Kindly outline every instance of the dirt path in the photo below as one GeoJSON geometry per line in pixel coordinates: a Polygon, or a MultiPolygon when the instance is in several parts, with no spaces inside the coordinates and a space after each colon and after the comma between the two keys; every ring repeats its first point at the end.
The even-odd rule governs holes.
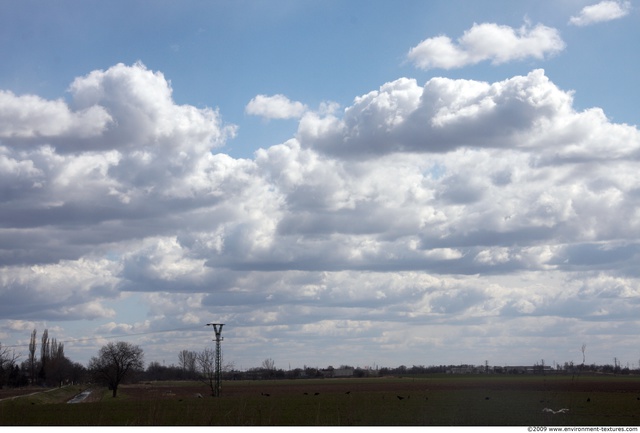
{"type": "Polygon", "coordinates": [[[29,393],[22,393],[2,398],[0,398],[0,401],[10,400],[22,397],[30,396],[35,395],[41,393],[53,391],[59,388],[49,388],[51,389],[42,390],[29,393]]]}

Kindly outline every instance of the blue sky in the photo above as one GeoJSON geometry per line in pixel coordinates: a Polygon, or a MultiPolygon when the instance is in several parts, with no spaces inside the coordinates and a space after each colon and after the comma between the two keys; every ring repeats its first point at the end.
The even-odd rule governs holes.
{"type": "Polygon", "coordinates": [[[390,1],[118,1],[0,2],[0,208],[0,343],[23,352],[34,327],[65,343],[67,356],[84,363],[111,337],[142,345],[148,360],[176,363],[179,350],[203,350],[213,336],[204,323],[225,322],[225,359],[241,369],[256,366],[269,357],[279,366],[482,364],[522,364],[582,361],[581,344],[587,344],[587,361],[613,364],[613,358],[638,366],[637,334],[640,287],[637,270],[640,220],[637,175],[640,135],[637,127],[639,11],[637,1],[403,1],[401,7],[390,1]]]}

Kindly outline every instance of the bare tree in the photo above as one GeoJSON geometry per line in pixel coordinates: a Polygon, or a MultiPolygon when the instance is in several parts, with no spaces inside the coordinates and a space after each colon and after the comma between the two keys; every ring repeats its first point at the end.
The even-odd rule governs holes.
{"type": "Polygon", "coordinates": [[[262,368],[266,370],[272,371],[275,370],[275,361],[269,357],[262,362],[262,368]]]}
{"type": "Polygon", "coordinates": [[[211,395],[215,396],[216,383],[215,364],[215,350],[208,348],[196,354],[196,363],[200,381],[208,385],[211,390],[211,395]]]}
{"type": "Polygon", "coordinates": [[[2,347],[2,345],[0,342],[0,390],[6,384],[8,377],[9,373],[14,369],[15,363],[19,356],[15,354],[15,352],[6,347],[2,347]]]}
{"type": "Polygon", "coordinates": [[[29,376],[30,382],[33,383],[36,381],[36,354],[35,356],[37,343],[36,342],[36,338],[37,332],[35,328],[31,334],[29,346],[29,355],[28,360],[29,376]]]}
{"type": "Polygon", "coordinates": [[[56,339],[52,339],[50,346],[50,349],[47,361],[46,376],[49,384],[54,384],[61,388],[64,381],[70,379],[72,374],[72,362],[64,355],[64,344],[60,342],[59,344],[56,339]]]}
{"type": "Polygon", "coordinates": [[[230,362],[224,363],[223,363],[222,367],[222,371],[225,372],[230,372],[234,370],[235,370],[235,362],[231,361],[230,362]]]}
{"type": "Polygon", "coordinates": [[[261,368],[266,371],[269,377],[270,377],[274,376],[275,372],[275,361],[270,358],[266,358],[262,363],[261,368]]]}
{"type": "MultiPolygon", "coordinates": [[[[196,372],[199,380],[204,383],[210,388],[212,396],[216,397],[216,379],[215,350],[211,348],[207,348],[200,352],[192,352],[195,357],[194,359],[196,368],[196,372]]],[[[221,371],[230,371],[234,369],[234,363],[230,362],[221,366],[221,371]]]]}
{"type": "Polygon", "coordinates": [[[100,349],[97,357],[90,358],[89,369],[95,378],[106,383],[112,391],[112,397],[116,397],[118,387],[123,380],[134,371],[142,370],[144,365],[143,358],[143,350],[138,346],[125,342],[119,342],[115,343],[110,343],[100,349]]]}
{"type": "Polygon", "coordinates": [[[41,338],[41,344],[40,353],[41,361],[47,357],[49,353],[49,344],[48,329],[45,329],[41,338]]]}
{"type": "Polygon", "coordinates": [[[194,375],[196,371],[197,353],[193,351],[186,350],[182,350],[178,355],[180,366],[185,374],[194,375]]]}
{"type": "Polygon", "coordinates": [[[49,346],[50,344],[48,336],[48,329],[45,329],[41,338],[40,357],[40,369],[38,375],[40,380],[43,382],[46,380],[46,372],[47,362],[49,355],[49,346]]]}

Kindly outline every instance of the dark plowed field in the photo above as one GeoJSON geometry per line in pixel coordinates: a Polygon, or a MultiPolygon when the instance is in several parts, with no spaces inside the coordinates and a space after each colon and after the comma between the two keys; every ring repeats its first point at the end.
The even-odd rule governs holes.
{"type": "Polygon", "coordinates": [[[451,375],[414,378],[312,379],[270,381],[223,381],[220,398],[210,397],[210,388],[199,382],[152,382],[121,386],[115,400],[106,389],[97,389],[84,404],[29,404],[26,397],[0,403],[0,424],[9,425],[240,425],[248,426],[281,425],[323,426],[328,425],[378,425],[541,426],[558,425],[581,426],[634,426],[640,424],[640,378],[632,376],[464,376],[451,375]],[[29,414],[21,417],[19,411],[24,409],[29,414]]]}

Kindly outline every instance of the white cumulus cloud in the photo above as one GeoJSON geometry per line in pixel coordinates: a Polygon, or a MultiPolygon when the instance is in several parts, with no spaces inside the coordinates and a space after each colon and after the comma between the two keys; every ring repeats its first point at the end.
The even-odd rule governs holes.
{"type": "Polygon", "coordinates": [[[606,0],[596,4],[584,7],[577,16],[572,16],[569,21],[569,24],[580,26],[585,26],[600,22],[609,21],[621,18],[627,15],[631,9],[631,3],[628,1],[620,1],[606,0]]]}
{"type": "MultiPolygon", "coordinates": [[[[47,106],[59,114],[103,107],[114,120],[91,136],[75,128],[48,129],[47,137],[7,134],[0,138],[0,311],[4,320],[107,320],[115,333],[139,326],[119,323],[119,308],[128,296],[145,304],[142,329],[168,329],[210,320],[212,310],[234,339],[228,357],[252,364],[256,353],[272,350],[295,363],[304,363],[311,339],[317,347],[371,354],[385,352],[411,359],[412,353],[445,337],[452,352],[469,350],[459,339],[476,332],[485,347],[517,348],[537,334],[545,345],[556,327],[565,335],[556,345],[573,344],[571,335],[596,329],[604,335],[616,335],[620,317],[637,318],[638,271],[640,221],[637,176],[640,132],[636,126],[614,123],[598,108],[576,111],[571,92],[558,88],[541,69],[495,82],[433,77],[423,84],[401,77],[357,97],[342,111],[324,108],[303,112],[296,135],[283,143],[259,149],[252,160],[211,152],[232,135],[215,110],[174,104],[168,80],[140,65],[118,65],[74,80],[71,104],[8,97],[0,124],[10,125],[19,107],[47,106]],[[349,334],[348,349],[324,332],[349,334]],[[576,328],[565,332],[567,321],[576,328]]],[[[27,116],[19,130],[45,130],[43,116],[27,116]]],[[[634,334],[618,342],[635,348],[634,334]]],[[[175,353],[175,340],[166,350],[175,353]]]]}
{"type": "Polygon", "coordinates": [[[258,95],[249,102],[245,108],[246,113],[271,119],[284,119],[299,118],[308,109],[303,103],[289,100],[285,95],[278,94],[272,96],[262,95],[258,95]]]}
{"type": "Polygon", "coordinates": [[[538,158],[603,158],[634,154],[639,132],[634,127],[610,123],[598,108],[576,113],[572,108],[573,100],[572,93],[559,89],[545,74],[543,70],[537,69],[524,76],[517,76],[495,83],[434,77],[421,87],[415,80],[403,78],[384,84],[377,90],[356,98],[352,106],[346,108],[342,117],[333,114],[323,115],[313,112],[307,112],[300,122],[297,136],[303,146],[333,155],[358,158],[379,156],[399,152],[436,153],[451,151],[462,147],[536,149],[538,158]]]}
{"type": "Polygon", "coordinates": [[[515,60],[522,60],[528,58],[542,59],[550,55],[556,54],[564,49],[565,45],[559,33],[556,29],[545,26],[541,24],[531,27],[528,23],[517,29],[504,25],[492,23],[475,24],[460,37],[456,43],[447,36],[443,35],[424,40],[410,50],[407,57],[418,68],[426,70],[435,68],[450,69],[459,68],[488,60],[495,64],[500,64],[515,60]]]}
{"type": "Polygon", "coordinates": [[[0,91],[0,138],[20,138],[71,137],[87,138],[101,135],[113,120],[105,108],[98,105],[89,106],[76,112],[71,110],[63,100],[48,101],[35,95],[26,95],[18,96],[9,91],[0,91]]]}

